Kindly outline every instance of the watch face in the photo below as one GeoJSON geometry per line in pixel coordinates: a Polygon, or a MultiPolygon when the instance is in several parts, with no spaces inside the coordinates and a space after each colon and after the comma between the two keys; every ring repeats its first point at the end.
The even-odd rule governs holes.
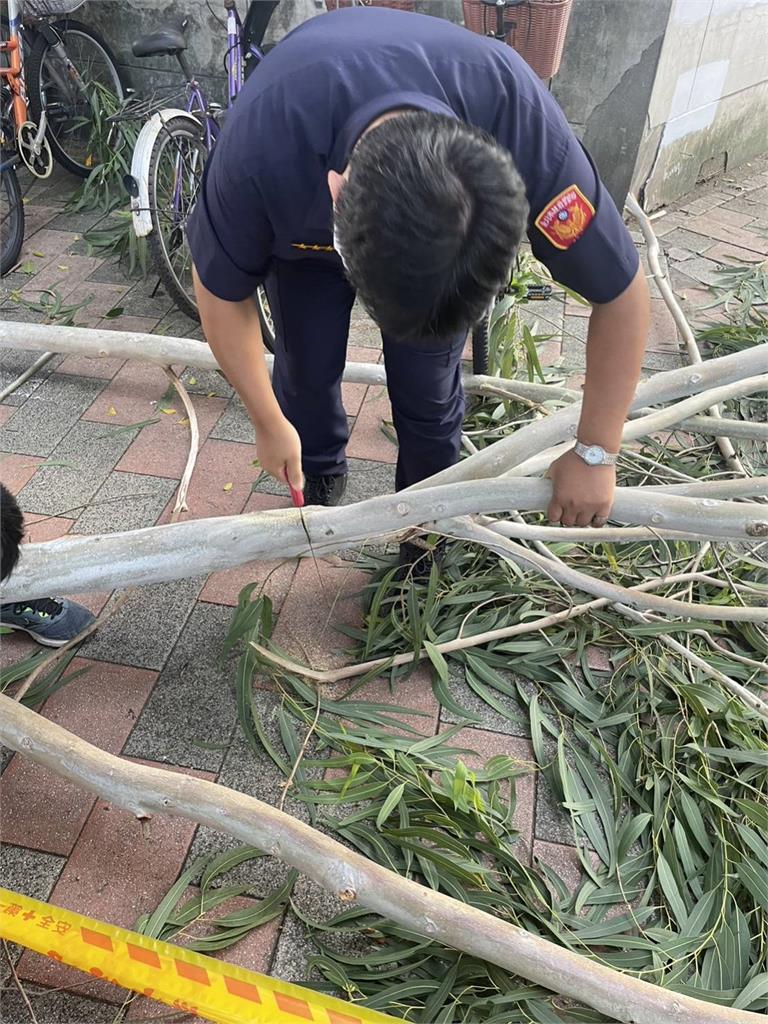
{"type": "Polygon", "coordinates": [[[603,461],[604,451],[600,446],[594,445],[587,448],[584,454],[585,461],[590,465],[600,465],[603,461]]]}

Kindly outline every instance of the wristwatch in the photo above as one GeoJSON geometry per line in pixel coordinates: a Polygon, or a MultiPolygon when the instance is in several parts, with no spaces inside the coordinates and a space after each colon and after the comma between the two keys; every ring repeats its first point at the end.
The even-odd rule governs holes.
{"type": "Polygon", "coordinates": [[[618,457],[618,453],[608,453],[601,445],[585,445],[577,441],[573,449],[577,455],[581,457],[588,466],[615,465],[618,457]]]}

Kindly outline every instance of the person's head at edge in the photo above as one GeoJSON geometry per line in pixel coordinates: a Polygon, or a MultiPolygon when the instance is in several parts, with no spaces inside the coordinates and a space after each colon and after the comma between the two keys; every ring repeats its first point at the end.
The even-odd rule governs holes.
{"type": "Polygon", "coordinates": [[[427,112],[399,111],[371,127],[358,141],[343,176],[330,171],[329,185],[334,203],[334,238],[348,276],[362,302],[384,333],[403,341],[450,335],[477,323],[509,279],[512,262],[526,225],[528,210],[524,185],[509,153],[484,132],[455,119],[427,112]]]}
{"type": "Polygon", "coordinates": [[[0,483],[0,580],[5,580],[14,569],[18,561],[21,541],[24,533],[23,516],[15,498],[5,486],[0,483]]]}

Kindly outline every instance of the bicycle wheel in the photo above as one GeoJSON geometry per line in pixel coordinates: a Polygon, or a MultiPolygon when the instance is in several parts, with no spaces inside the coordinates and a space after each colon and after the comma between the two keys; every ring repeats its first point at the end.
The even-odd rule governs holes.
{"type": "Polygon", "coordinates": [[[92,169],[91,137],[98,115],[92,104],[92,89],[98,87],[108,90],[120,101],[124,98],[125,88],[112,50],[99,34],[81,22],[70,18],[52,23],[61,40],[68,60],[78,73],[74,77],[69,67],[41,33],[37,33],[26,70],[26,76],[30,105],[34,120],[38,123],[44,109],[47,117],[47,135],[55,160],[73,174],[86,178],[92,169]]]}
{"type": "Polygon", "coordinates": [[[473,372],[482,375],[487,374],[489,366],[489,342],[492,307],[487,312],[472,331],[472,350],[473,372]]]}
{"type": "MultiPolygon", "coordinates": [[[[24,234],[25,216],[21,190],[15,168],[9,167],[2,172],[0,186],[0,276],[5,275],[16,265],[23,244],[24,234]]],[[[7,152],[0,157],[0,161],[8,156],[7,152]]]]}
{"type": "MultiPolygon", "coordinates": [[[[150,159],[148,184],[150,213],[153,229],[149,236],[150,248],[157,271],[169,295],[179,309],[192,319],[199,319],[192,277],[192,261],[186,238],[186,224],[196,201],[202,179],[207,152],[202,128],[197,128],[186,118],[176,117],[166,122],[154,145],[150,159]]],[[[255,297],[264,343],[269,351],[273,351],[274,337],[274,324],[265,290],[260,285],[255,297]]]]}

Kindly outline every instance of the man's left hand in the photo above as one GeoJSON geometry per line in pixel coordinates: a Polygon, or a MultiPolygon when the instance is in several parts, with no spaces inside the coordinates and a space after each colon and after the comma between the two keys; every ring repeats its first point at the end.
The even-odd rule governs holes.
{"type": "Polygon", "coordinates": [[[601,527],[605,525],[612,507],[616,483],[616,471],[614,466],[589,466],[572,449],[552,463],[547,474],[553,484],[553,496],[546,512],[550,522],[568,527],[601,527]]]}

